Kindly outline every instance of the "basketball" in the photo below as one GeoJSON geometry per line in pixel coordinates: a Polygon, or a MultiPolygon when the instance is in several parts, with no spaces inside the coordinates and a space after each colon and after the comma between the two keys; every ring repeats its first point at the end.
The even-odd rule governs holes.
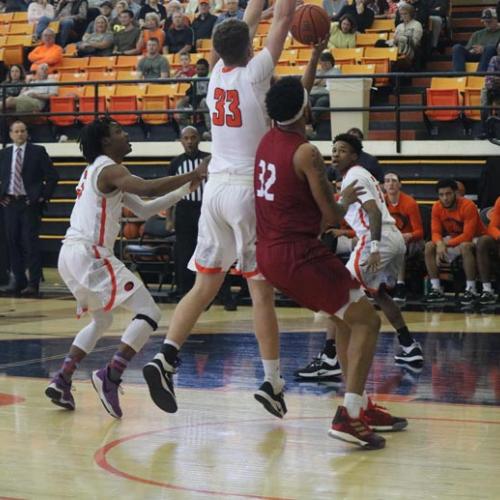
{"type": "Polygon", "coordinates": [[[298,8],[295,12],[290,31],[294,39],[303,44],[308,45],[313,45],[324,39],[328,34],[330,30],[330,20],[326,11],[322,8],[313,4],[306,4],[298,8]]]}
{"type": "Polygon", "coordinates": [[[124,225],[123,230],[123,236],[127,239],[134,239],[138,237],[139,235],[139,226],[135,223],[128,223],[124,225]]]}
{"type": "Polygon", "coordinates": [[[127,218],[131,218],[136,217],[134,213],[129,209],[125,207],[123,207],[122,212],[123,217],[127,218]]]}

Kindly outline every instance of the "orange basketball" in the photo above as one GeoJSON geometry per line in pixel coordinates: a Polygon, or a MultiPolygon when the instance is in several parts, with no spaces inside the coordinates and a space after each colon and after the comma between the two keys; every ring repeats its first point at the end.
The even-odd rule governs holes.
{"type": "Polygon", "coordinates": [[[123,217],[127,218],[131,218],[135,217],[135,214],[129,209],[125,207],[123,207],[122,212],[123,217]]]}
{"type": "Polygon", "coordinates": [[[306,45],[313,45],[324,39],[328,34],[330,30],[330,20],[326,11],[322,8],[313,4],[304,4],[296,10],[294,16],[290,30],[293,37],[299,42],[306,45]]]}
{"type": "Polygon", "coordinates": [[[127,239],[133,239],[138,238],[139,234],[139,226],[135,223],[126,223],[123,228],[123,236],[127,239]]]}

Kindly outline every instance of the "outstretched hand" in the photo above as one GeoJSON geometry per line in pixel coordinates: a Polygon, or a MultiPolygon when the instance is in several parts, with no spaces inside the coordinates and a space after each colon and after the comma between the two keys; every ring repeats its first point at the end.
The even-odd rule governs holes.
{"type": "Polygon", "coordinates": [[[330,34],[329,32],[323,40],[319,40],[313,47],[313,51],[315,55],[319,56],[326,48],[329,40],[330,34]]]}
{"type": "Polygon", "coordinates": [[[358,201],[359,196],[363,195],[366,192],[362,186],[356,186],[358,181],[355,180],[345,188],[341,193],[342,202],[346,206],[350,205],[358,201]]]}
{"type": "Polygon", "coordinates": [[[191,181],[190,186],[190,191],[192,192],[196,190],[204,180],[206,180],[208,173],[208,166],[211,159],[211,155],[210,155],[202,159],[202,160],[194,171],[196,175],[195,179],[191,181]]]}

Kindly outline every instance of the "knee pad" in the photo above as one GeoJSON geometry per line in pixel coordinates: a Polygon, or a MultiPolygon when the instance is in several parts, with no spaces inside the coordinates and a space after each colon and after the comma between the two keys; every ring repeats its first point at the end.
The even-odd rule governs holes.
{"type": "Polygon", "coordinates": [[[158,323],[154,320],[148,316],[143,314],[138,314],[132,319],[135,320],[142,320],[149,324],[153,330],[154,331],[156,331],[158,327],[158,323]]]}
{"type": "Polygon", "coordinates": [[[136,352],[140,351],[148,339],[152,332],[158,328],[158,324],[161,314],[159,308],[153,303],[155,308],[151,307],[141,312],[138,312],[122,336],[122,342],[130,346],[136,352]]]}

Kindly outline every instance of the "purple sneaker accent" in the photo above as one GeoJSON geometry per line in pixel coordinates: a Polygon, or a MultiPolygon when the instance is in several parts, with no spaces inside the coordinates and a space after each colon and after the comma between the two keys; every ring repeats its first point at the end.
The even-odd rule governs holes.
{"type": "Polygon", "coordinates": [[[103,405],[110,415],[116,418],[122,418],[122,411],[120,407],[118,393],[121,381],[117,383],[110,380],[108,376],[108,370],[107,366],[98,370],[97,370],[92,373],[92,383],[94,388],[98,394],[103,405]]]}
{"type": "Polygon", "coordinates": [[[70,410],[75,410],[76,405],[73,397],[71,393],[72,383],[65,380],[60,372],[58,372],[53,379],[45,391],[46,396],[50,399],[52,403],[63,408],[70,410]]]}

